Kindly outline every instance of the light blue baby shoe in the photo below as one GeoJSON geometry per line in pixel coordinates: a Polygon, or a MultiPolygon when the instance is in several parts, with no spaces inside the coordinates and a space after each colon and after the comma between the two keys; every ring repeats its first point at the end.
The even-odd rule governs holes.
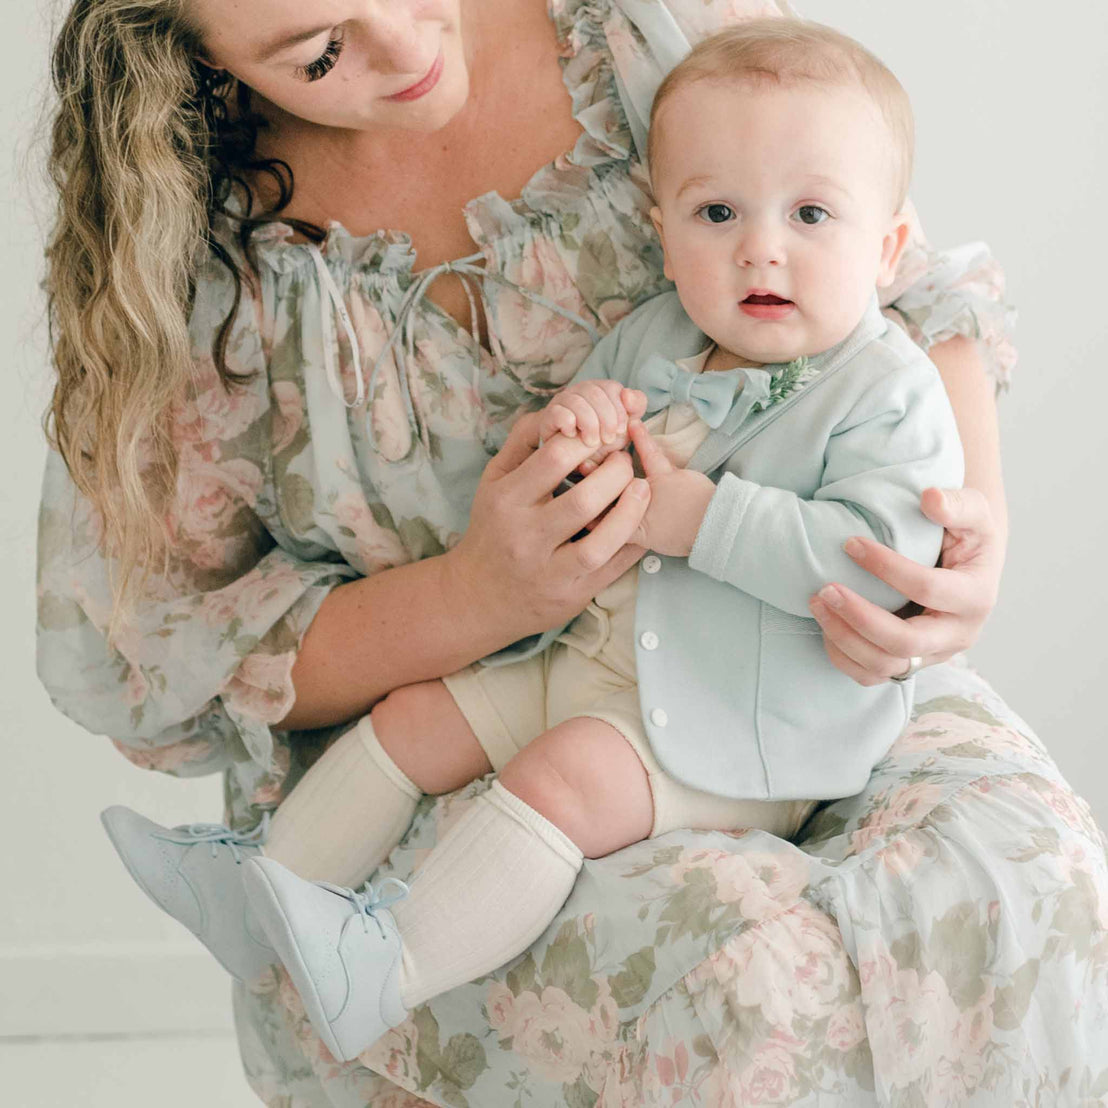
{"type": "Polygon", "coordinates": [[[396,878],[385,879],[375,891],[368,882],[358,891],[324,882],[306,882],[272,859],[258,858],[248,861],[242,870],[246,893],[257,918],[285,966],[301,998],[313,1028],[337,1060],[349,1062],[408,1016],[400,997],[401,940],[388,906],[407,895],[408,887],[396,878]],[[389,883],[397,890],[386,896],[380,894],[389,883]]]}
{"type": "Polygon", "coordinates": [[[150,899],[195,935],[231,975],[245,982],[255,979],[279,959],[253,915],[243,889],[243,863],[259,854],[268,826],[268,812],[255,830],[241,835],[222,825],[198,824],[166,828],[125,807],[115,805],[101,812],[101,821],[127,870],[150,899]]]}

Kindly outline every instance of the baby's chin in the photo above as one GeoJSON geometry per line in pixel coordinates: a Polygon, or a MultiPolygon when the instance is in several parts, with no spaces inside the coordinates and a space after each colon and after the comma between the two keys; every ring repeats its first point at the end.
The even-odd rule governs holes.
{"type": "Polygon", "coordinates": [[[848,327],[832,328],[817,335],[807,335],[805,341],[785,342],[731,352],[729,356],[735,358],[734,365],[752,363],[757,365],[774,364],[787,364],[805,357],[813,357],[833,348],[846,339],[853,332],[856,323],[848,327]]]}
{"type": "Polygon", "coordinates": [[[786,364],[813,353],[799,347],[778,347],[756,350],[733,351],[720,346],[713,360],[715,368],[754,368],[769,364],[786,364]]]}

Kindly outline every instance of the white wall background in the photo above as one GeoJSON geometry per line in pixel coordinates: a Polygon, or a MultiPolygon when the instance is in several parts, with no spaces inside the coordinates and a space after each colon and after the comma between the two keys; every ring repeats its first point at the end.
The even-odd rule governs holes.
{"type": "MultiPolygon", "coordinates": [[[[114,803],[129,804],[169,823],[219,820],[221,807],[219,778],[181,781],[137,769],[122,759],[105,739],[88,735],[54,710],[34,674],[35,518],[45,447],[39,421],[49,395],[41,274],[43,192],[33,144],[44,133],[40,109],[48,86],[49,23],[62,0],[4,5],[5,63],[0,72],[0,330],[7,353],[0,383],[0,605],[6,632],[0,638],[0,704],[3,708],[4,766],[0,783],[0,1102],[13,1108],[41,1108],[48,1104],[135,1104],[120,1091],[155,1087],[124,1051],[111,1055],[112,1040],[138,1035],[146,1038],[149,1058],[216,1049],[213,1040],[227,1036],[218,1058],[233,1059],[236,1050],[230,1037],[229,980],[192,938],[145,900],[120,865],[97,821],[100,809],[114,803]],[[73,1074],[57,1073],[59,1058],[40,1038],[71,1041],[73,1074]],[[89,1036],[103,1049],[89,1049],[89,1036]]],[[[223,1091],[192,1099],[215,1108],[256,1102],[241,1078],[225,1065],[219,1077],[223,1091]]],[[[184,1091],[168,1087],[159,1098],[164,1105],[187,1104],[184,1091]]]]}
{"type": "MultiPolygon", "coordinates": [[[[1108,679],[1108,609],[1103,570],[1108,539],[1105,506],[1108,316],[1108,209],[1105,205],[1108,9],[1100,0],[1076,0],[1060,8],[1057,26],[1040,5],[989,0],[808,0],[804,12],[858,37],[892,65],[914,99],[918,120],[918,166],[914,194],[932,242],[949,245],[980,238],[989,243],[1008,271],[1011,300],[1019,306],[1021,362],[1013,390],[1002,402],[1003,441],[1012,517],[1012,541],[1002,601],[973,657],[981,669],[1045,739],[1063,770],[1108,827],[1108,723],[1098,697],[1108,679]]],[[[0,74],[0,127],[6,153],[0,168],[0,330],[9,353],[0,384],[0,610],[7,614],[0,644],[0,700],[5,710],[0,910],[0,1037],[226,1029],[226,983],[184,933],[144,901],[111,853],[96,813],[110,803],[127,803],[169,823],[219,818],[218,781],[182,782],[133,769],[104,740],[86,735],[54,711],[34,677],[34,515],[44,449],[38,423],[47,395],[45,337],[38,289],[42,230],[31,213],[26,174],[15,159],[39,130],[38,103],[46,85],[49,5],[9,4],[4,11],[9,50],[0,74]]]]}

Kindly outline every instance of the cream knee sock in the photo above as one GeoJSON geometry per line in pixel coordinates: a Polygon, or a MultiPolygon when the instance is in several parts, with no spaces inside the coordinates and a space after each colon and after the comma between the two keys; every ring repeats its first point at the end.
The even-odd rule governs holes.
{"type": "Polygon", "coordinates": [[[264,853],[307,880],[324,880],[353,888],[361,884],[389,854],[406,831],[422,792],[397,766],[380,745],[368,715],[327,749],[298,783],[273,816],[264,853]]]}
{"type": "Polygon", "coordinates": [[[583,860],[582,852],[554,824],[496,782],[469,809],[429,855],[411,884],[411,894],[392,908],[404,946],[400,979],[402,1001],[409,1009],[446,990],[490,972],[526,949],[546,928],[568,896],[583,860]]]}

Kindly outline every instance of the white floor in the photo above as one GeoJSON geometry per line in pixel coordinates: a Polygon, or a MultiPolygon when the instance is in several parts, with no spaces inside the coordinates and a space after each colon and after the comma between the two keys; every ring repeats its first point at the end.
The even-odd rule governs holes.
{"type": "Polygon", "coordinates": [[[245,1082],[234,1037],[226,1032],[203,1034],[38,1040],[0,1039],[0,1072],[4,1089],[0,1097],[6,1108],[179,1108],[256,1108],[260,1103],[245,1082]]]}
{"type": "MultiPolygon", "coordinates": [[[[0,952],[0,1107],[5,1108],[262,1108],[244,1077],[231,1019],[230,979],[192,939],[155,944],[52,946],[0,952]]],[[[130,907],[143,912],[141,897],[130,907]]]]}

